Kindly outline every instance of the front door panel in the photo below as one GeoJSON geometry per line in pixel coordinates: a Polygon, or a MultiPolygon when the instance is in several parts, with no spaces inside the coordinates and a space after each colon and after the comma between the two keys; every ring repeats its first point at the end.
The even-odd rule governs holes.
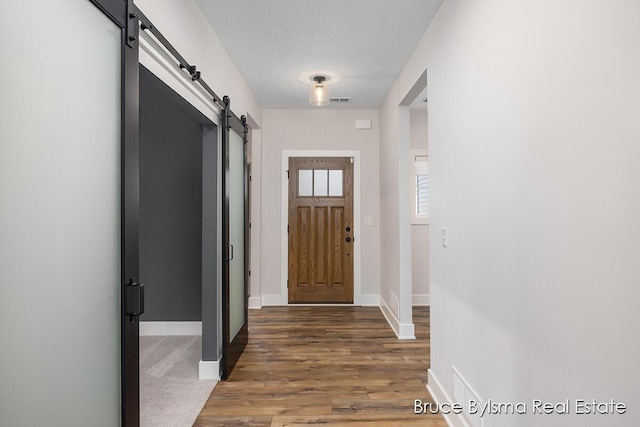
{"type": "Polygon", "coordinates": [[[289,158],[289,303],[353,303],[353,167],[352,158],[289,158]]]}

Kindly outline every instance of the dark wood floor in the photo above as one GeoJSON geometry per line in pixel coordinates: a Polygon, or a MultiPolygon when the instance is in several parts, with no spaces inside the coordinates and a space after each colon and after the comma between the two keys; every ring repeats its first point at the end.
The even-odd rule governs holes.
{"type": "Polygon", "coordinates": [[[428,307],[414,307],[414,322],[416,326],[416,340],[398,340],[377,307],[290,307],[266,307],[260,310],[250,310],[249,326],[250,336],[248,346],[228,380],[217,385],[197,420],[194,426],[305,426],[318,424],[340,426],[422,426],[447,427],[441,415],[414,415],[414,400],[432,401],[425,387],[430,350],[428,307]]]}

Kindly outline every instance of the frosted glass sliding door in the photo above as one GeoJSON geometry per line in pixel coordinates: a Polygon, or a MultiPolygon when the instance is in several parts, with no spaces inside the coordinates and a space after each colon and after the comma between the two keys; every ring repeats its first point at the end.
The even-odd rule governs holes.
{"type": "Polygon", "coordinates": [[[229,109],[229,97],[224,97],[226,107],[223,113],[223,197],[223,254],[227,255],[223,263],[222,307],[223,311],[223,350],[221,368],[221,378],[226,379],[244,350],[248,340],[248,173],[246,150],[246,135],[248,130],[245,117],[239,119],[229,109]]]}
{"type": "Polygon", "coordinates": [[[120,341],[121,225],[121,28],[88,0],[22,0],[3,3],[0,19],[1,90],[0,161],[0,336],[2,340],[0,355],[0,426],[116,426],[121,424],[121,352],[120,341]]]}
{"type": "Polygon", "coordinates": [[[230,342],[235,339],[245,323],[245,302],[246,298],[245,289],[245,206],[244,190],[245,186],[245,171],[244,144],[243,137],[231,130],[229,141],[229,182],[230,186],[229,203],[229,243],[231,247],[231,255],[229,263],[229,286],[230,342]]]}

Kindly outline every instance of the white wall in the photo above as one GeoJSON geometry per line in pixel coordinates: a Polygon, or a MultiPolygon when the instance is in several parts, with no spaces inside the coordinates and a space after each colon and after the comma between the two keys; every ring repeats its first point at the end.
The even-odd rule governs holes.
{"type": "Polygon", "coordinates": [[[389,255],[381,266],[381,284],[380,301],[383,312],[399,338],[408,339],[414,338],[414,326],[412,322],[412,295],[411,200],[410,175],[407,161],[410,157],[410,113],[409,106],[399,106],[418,80],[419,75],[406,88],[399,79],[393,86],[380,109],[380,170],[381,244],[389,255]]]}
{"type": "Polygon", "coordinates": [[[428,121],[427,123],[428,113],[426,109],[412,109],[410,111],[410,145],[411,149],[419,149],[428,150],[428,121]]]}
{"type": "Polygon", "coordinates": [[[396,142],[396,133],[398,126],[397,99],[400,96],[393,96],[398,92],[396,83],[380,110],[380,210],[381,218],[380,223],[381,243],[385,248],[386,253],[396,255],[387,257],[381,265],[381,287],[380,292],[381,304],[389,307],[397,319],[399,315],[399,306],[391,301],[390,292],[394,292],[396,299],[400,292],[399,277],[399,259],[398,222],[398,211],[399,163],[396,142]]]}
{"type": "MultiPolygon", "coordinates": [[[[412,285],[413,305],[419,305],[428,304],[429,300],[429,224],[412,224],[411,228],[412,256],[412,285]]],[[[427,117],[427,109],[410,109],[410,148],[413,150],[428,150],[427,117]]],[[[411,157],[408,161],[412,161],[411,157]]]]}
{"type": "MultiPolygon", "coordinates": [[[[229,56],[195,0],[136,0],[136,4],[186,60],[192,65],[196,65],[203,78],[220,97],[227,95],[231,98],[231,110],[239,116],[248,113],[259,127],[262,121],[262,108],[240,72],[229,56]]],[[[141,62],[195,106],[208,115],[206,110],[182,84],[170,78],[168,72],[153,64],[144,49],[141,53],[141,62]]]]}
{"type": "Polygon", "coordinates": [[[397,84],[404,87],[427,66],[428,70],[430,172],[432,189],[431,230],[448,227],[448,249],[440,246],[440,232],[431,234],[432,363],[430,385],[435,388],[434,377],[450,395],[452,364],[484,400],[515,402],[541,399],[550,402],[580,399],[624,401],[630,408],[626,416],[545,415],[485,416],[484,426],[636,426],[640,415],[638,383],[640,376],[640,309],[640,265],[638,261],[640,236],[640,78],[640,2],[619,0],[607,2],[588,0],[517,2],[506,0],[446,0],[397,84]]]}
{"type": "Polygon", "coordinates": [[[249,281],[250,289],[249,308],[256,309],[261,308],[262,304],[261,299],[261,214],[262,196],[261,179],[262,171],[261,167],[262,147],[262,130],[251,130],[249,141],[249,149],[251,157],[250,205],[250,220],[251,224],[250,233],[250,274],[249,281]]]}
{"type": "Polygon", "coordinates": [[[381,258],[379,228],[379,119],[377,110],[342,110],[321,109],[317,110],[264,110],[262,140],[262,192],[261,295],[271,301],[279,301],[281,279],[280,274],[281,174],[282,150],[361,150],[361,216],[373,216],[374,226],[362,226],[361,234],[362,260],[362,295],[375,295],[379,294],[380,280],[379,266],[381,258]],[[372,121],[372,130],[355,130],[356,119],[367,119],[372,121]]]}

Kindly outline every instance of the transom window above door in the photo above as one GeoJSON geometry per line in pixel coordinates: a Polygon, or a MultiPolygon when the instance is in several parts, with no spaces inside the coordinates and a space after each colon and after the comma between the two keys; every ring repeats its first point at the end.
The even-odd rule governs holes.
{"type": "Polygon", "coordinates": [[[343,197],[343,170],[317,169],[300,169],[298,172],[298,196],[321,197],[343,197]]]}

